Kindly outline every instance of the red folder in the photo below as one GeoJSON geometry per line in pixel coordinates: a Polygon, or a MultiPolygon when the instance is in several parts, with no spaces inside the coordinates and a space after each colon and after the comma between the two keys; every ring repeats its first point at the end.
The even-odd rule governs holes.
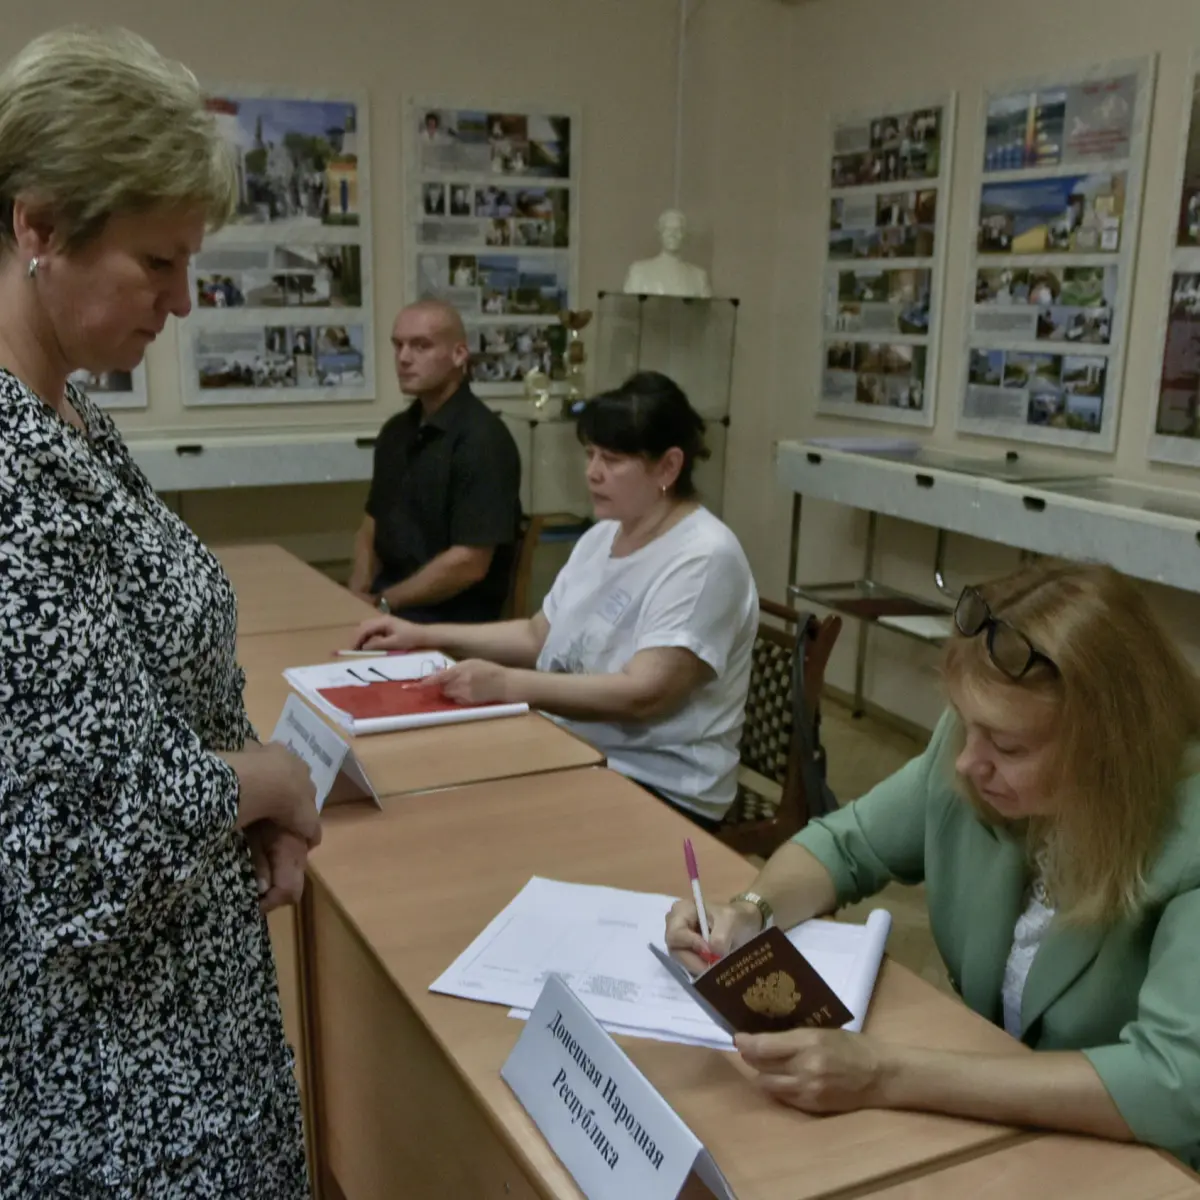
{"type": "MultiPolygon", "coordinates": [[[[318,689],[318,694],[327,702],[347,714],[355,721],[453,711],[464,706],[448,698],[440,687],[408,681],[377,681],[365,686],[347,686],[318,689]]],[[[474,708],[492,707],[495,705],[470,705],[474,708]]]]}

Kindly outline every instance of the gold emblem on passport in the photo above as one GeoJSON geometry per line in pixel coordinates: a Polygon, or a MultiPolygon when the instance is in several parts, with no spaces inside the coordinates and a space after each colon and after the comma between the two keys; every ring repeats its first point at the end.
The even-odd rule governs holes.
{"type": "Polygon", "coordinates": [[[792,977],[786,971],[774,971],[763,977],[755,980],[743,994],[743,1001],[748,1009],[763,1016],[778,1018],[789,1016],[796,1010],[801,1001],[801,995],[792,977]]]}
{"type": "Polygon", "coordinates": [[[747,1033],[776,1032],[799,1027],[839,1027],[851,1020],[851,1013],[780,928],[773,926],[721,960],[693,982],[694,989],[732,1030],[747,1033]]]}

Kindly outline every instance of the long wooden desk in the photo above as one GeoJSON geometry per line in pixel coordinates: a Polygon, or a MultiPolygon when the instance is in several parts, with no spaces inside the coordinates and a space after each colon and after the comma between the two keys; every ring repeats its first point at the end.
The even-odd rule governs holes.
{"type": "MultiPolygon", "coordinates": [[[[680,891],[679,841],[686,833],[701,842],[706,884],[721,895],[746,885],[751,868],[618,776],[593,768],[600,755],[541,717],[528,717],[358,740],[355,747],[385,800],[382,814],[361,806],[328,814],[326,840],[314,857],[303,934],[292,910],[278,910],[270,919],[287,1031],[298,1052],[313,1165],[327,1200],[404,1196],[579,1197],[579,1193],[499,1077],[499,1068],[522,1028],[501,1009],[430,995],[428,985],[532,874],[656,891],[680,891]]],[[[765,1101],[732,1055],[620,1038],[640,1067],[713,1151],[742,1200],[875,1195],[895,1200],[1052,1194],[1102,1200],[1200,1200],[1200,1181],[1153,1151],[1068,1138],[1040,1137],[940,1117],[868,1112],[816,1120],[765,1101]]],[[[368,608],[312,568],[276,546],[240,546],[218,550],[240,596],[239,658],[247,672],[247,705],[261,736],[269,736],[289,692],[280,674],[286,666],[322,661],[349,638],[368,608]]],[[[1017,1043],[890,961],[882,975],[867,1028],[881,1038],[953,1048],[1022,1052],[1017,1043]]]]}
{"type": "MultiPolygon", "coordinates": [[[[604,761],[599,751],[538,714],[349,739],[380,797],[436,790],[494,779],[597,766],[604,761]]],[[[272,634],[262,633],[238,638],[238,660],[247,674],[245,698],[250,717],[260,738],[270,737],[291,689],[282,676],[284,668],[327,661],[334,649],[348,645],[357,625],[272,634]]],[[[304,958],[294,908],[284,908],[270,914],[269,926],[276,964],[285,1031],[296,1052],[298,1075],[306,1097],[310,1089],[307,1038],[302,979],[304,958]]]]}
{"type": "MultiPolygon", "coordinates": [[[[533,714],[348,739],[380,796],[459,786],[474,782],[598,765],[604,760],[597,750],[541,715],[533,714]]],[[[238,637],[238,658],[247,676],[245,693],[246,707],[260,737],[269,737],[291,690],[281,673],[287,668],[331,661],[334,650],[351,645],[357,625],[238,637]]]]}
{"type": "MultiPolygon", "coordinates": [[[[427,988],[532,875],[677,894],[684,883],[681,843],[686,834],[697,840],[707,886],[717,896],[745,887],[753,871],[748,864],[621,777],[599,768],[387,800],[382,813],[358,805],[329,814],[322,846],[313,854],[305,920],[311,1005],[316,1152],[328,1196],[359,1200],[456,1196],[579,1197],[579,1192],[498,1075],[522,1027],[504,1009],[431,994],[427,988]]],[[[621,1039],[633,1059],[713,1153],[741,1200],[801,1200],[888,1180],[897,1174],[1008,1143],[1019,1135],[1003,1128],[920,1114],[867,1111],[817,1120],[776,1104],[756,1091],[734,1055],[637,1039],[621,1039]]],[[[882,974],[867,1028],[882,1039],[965,1049],[1024,1052],[1017,1042],[891,961],[882,974]]]]}
{"type": "Polygon", "coordinates": [[[1057,1200],[1200,1200],[1200,1181],[1177,1161],[1147,1148],[1127,1146],[1084,1138],[1046,1136],[1029,1138],[1019,1144],[998,1149],[995,1153],[918,1177],[871,1194],[877,1200],[1011,1200],[1022,1197],[1053,1197],[1057,1200]]]}
{"type": "Polygon", "coordinates": [[[371,607],[319,571],[277,545],[257,544],[211,547],[230,579],[238,598],[238,632],[243,635],[338,626],[356,625],[374,613],[371,607]]]}

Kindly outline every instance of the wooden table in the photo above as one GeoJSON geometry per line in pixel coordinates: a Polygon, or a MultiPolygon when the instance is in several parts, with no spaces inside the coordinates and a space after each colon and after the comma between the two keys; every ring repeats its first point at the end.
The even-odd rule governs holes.
{"type": "MultiPolygon", "coordinates": [[[[564,880],[678,894],[685,882],[680,842],[694,838],[711,894],[728,895],[749,883],[752,867],[627,781],[604,769],[513,780],[387,801],[383,813],[358,805],[329,814],[322,846],[314,853],[304,921],[310,976],[316,1152],[327,1195],[355,1200],[433,1197],[577,1197],[581,1195],[500,1077],[499,1071],[522,1028],[503,1008],[430,994],[427,987],[534,874],[564,880]]],[[[619,1039],[638,1066],[713,1153],[741,1200],[796,1200],[889,1181],[899,1174],[1012,1142],[1020,1135],[1001,1127],[914,1113],[863,1112],[816,1120],[766,1099],[753,1087],[735,1055],[638,1039],[619,1039]]],[[[1020,1044],[900,966],[888,961],[881,975],[867,1029],[881,1039],[966,1050],[1024,1053],[1020,1044]]]]}
{"type": "Polygon", "coordinates": [[[1200,1200],[1200,1180],[1174,1159],[1147,1148],[1065,1136],[1031,1136],[1018,1144],[998,1149],[993,1153],[871,1193],[873,1200],[1011,1200],[1018,1198],[1066,1200],[1200,1200]]]}
{"type": "MultiPolygon", "coordinates": [[[[380,797],[429,791],[500,778],[597,766],[604,761],[599,751],[538,714],[349,739],[380,797]]],[[[284,668],[328,661],[335,649],[349,645],[357,624],[339,627],[238,637],[238,659],[246,674],[245,701],[259,738],[270,738],[291,689],[282,676],[284,668]]],[[[268,922],[276,963],[285,1032],[296,1053],[298,1077],[307,1102],[310,1083],[303,985],[303,950],[294,908],[273,911],[268,922]]]]}
{"type": "MultiPolygon", "coordinates": [[[[604,761],[600,752],[545,717],[531,714],[348,739],[380,797],[457,786],[482,781],[599,765],[604,761]]],[[[330,662],[336,649],[351,646],[356,625],[239,637],[237,653],[247,678],[245,697],[248,713],[261,739],[270,737],[291,689],[281,674],[286,668],[330,662]]]]}
{"type": "Polygon", "coordinates": [[[355,596],[319,571],[277,545],[235,545],[212,547],[212,551],[221,562],[232,583],[238,599],[238,630],[240,635],[340,626],[356,625],[374,613],[370,605],[355,596]]]}
{"type": "MultiPolygon", "coordinates": [[[[430,995],[430,983],[533,874],[654,891],[680,891],[679,841],[687,833],[701,844],[707,886],[722,895],[743,887],[752,868],[624,780],[594,767],[601,755],[541,717],[531,716],[357,740],[357,752],[386,802],[382,813],[360,806],[328,814],[326,841],[314,857],[302,938],[291,908],[270,917],[286,1029],[298,1051],[310,1144],[327,1197],[579,1197],[578,1191],[498,1075],[521,1029],[502,1009],[430,995]]],[[[634,1060],[713,1152],[742,1200],[795,1200],[828,1195],[875,1195],[893,1200],[1045,1195],[1113,1200],[1200,1200],[1200,1179],[1154,1151],[1071,1138],[1037,1136],[940,1117],[874,1111],[816,1120],[764,1100],[734,1056],[634,1039],[619,1039],[634,1060]]],[[[280,674],[288,666],[324,661],[349,639],[370,608],[278,546],[234,546],[217,550],[240,596],[239,657],[247,672],[247,705],[261,736],[269,736],[289,691],[280,674]]],[[[883,1039],[952,1048],[1022,1052],[1013,1040],[890,961],[881,976],[867,1029],[883,1039]]]]}

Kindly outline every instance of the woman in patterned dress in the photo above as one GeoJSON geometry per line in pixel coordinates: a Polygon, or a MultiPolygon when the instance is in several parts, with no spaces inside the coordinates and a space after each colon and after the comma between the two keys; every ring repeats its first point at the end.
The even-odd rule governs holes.
{"type": "Polygon", "coordinates": [[[194,77],[130,34],[65,30],[36,39],[0,73],[0,1197],[293,1200],[308,1194],[298,1098],[283,1030],[264,911],[299,896],[307,851],[320,838],[311,782],[302,763],[283,750],[256,744],[242,701],[243,676],[235,661],[236,600],[218,563],[156,496],[108,418],[66,380],[73,371],[132,371],[168,319],[189,310],[188,258],[233,209],[234,173],[194,77]]]}

